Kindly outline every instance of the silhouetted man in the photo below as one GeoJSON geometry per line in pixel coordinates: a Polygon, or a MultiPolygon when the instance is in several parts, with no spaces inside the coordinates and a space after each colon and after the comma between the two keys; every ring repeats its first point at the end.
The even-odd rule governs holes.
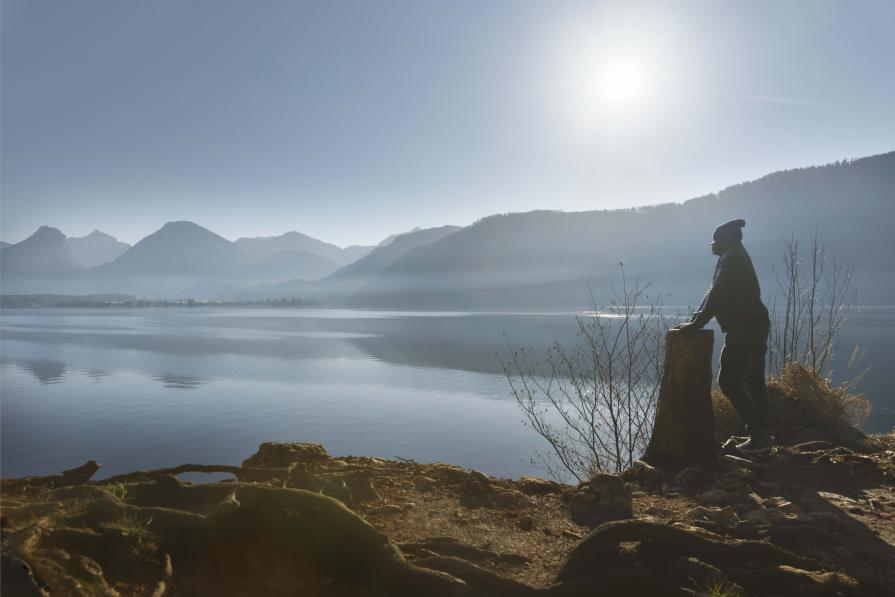
{"type": "Polygon", "coordinates": [[[719,257],[710,288],[689,323],[679,326],[680,331],[693,332],[699,330],[715,317],[726,336],[720,359],[719,385],[723,393],[730,401],[748,428],[750,439],[737,445],[741,450],[759,452],[770,448],[768,395],[765,380],[765,361],[770,324],[768,312],[761,300],[759,283],[751,259],[742,244],[742,230],[746,221],[739,219],[725,223],[714,230],[711,252],[719,257]]]}

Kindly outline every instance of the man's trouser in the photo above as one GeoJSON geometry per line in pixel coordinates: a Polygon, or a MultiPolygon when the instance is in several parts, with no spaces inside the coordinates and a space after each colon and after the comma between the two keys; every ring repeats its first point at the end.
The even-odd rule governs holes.
{"type": "Polygon", "coordinates": [[[726,335],[720,358],[719,385],[722,392],[731,402],[742,420],[749,428],[750,433],[769,430],[769,406],[765,376],[765,360],[767,352],[767,332],[762,328],[756,332],[731,332],[726,335]]]}

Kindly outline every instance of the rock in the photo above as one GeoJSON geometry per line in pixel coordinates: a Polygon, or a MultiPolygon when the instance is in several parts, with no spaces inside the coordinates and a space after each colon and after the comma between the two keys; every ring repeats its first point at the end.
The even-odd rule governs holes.
{"type": "Polygon", "coordinates": [[[714,520],[722,524],[729,526],[736,526],[738,519],[735,509],[729,505],[718,510],[714,515],[714,520]]]}
{"type": "Polygon", "coordinates": [[[752,490],[752,486],[756,476],[754,471],[745,467],[737,467],[732,469],[717,479],[713,485],[713,488],[720,489],[729,493],[750,493],[752,490]]]}
{"type": "Polygon", "coordinates": [[[659,469],[641,460],[636,460],[630,468],[625,471],[622,475],[625,480],[644,487],[656,488],[661,487],[666,480],[665,474],[659,469]]]}
{"type": "Polygon", "coordinates": [[[350,491],[353,502],[357,504],[381,500],[381,496],[372,485],[371,480],[372,471],[368,470],[357,470],[339,474],[333,479],[344,484],[350,491]]]}
{"type": "Polygon", "coordinates": [[[431,492],[435,490],[437,486],[437,481],[429,477],[423,476],[418,476],[413,479],[414,487],[419,491],[425,493],[431,492]]]}
{"type": "Polygon", "coordinates": [[[723,508],[707,508],[704,506],[697,506],[685,512],[684,518],[692,521],[707,520],[723,526],[731,527],[736,526],[738,519],[735,511],[732,506],[727,506],[723,508]]]}
{"type": "Polygon", "coordinates": [[[595,507],[596,497],[591,493],[585,490],[583,490],[573,495],[570,506],[573,518],[582,518],[595,507]]]}
{"type": "Polygon", "coordinates": [[[525,515],[520,518],[517,522],[517,526],[520,530],[527,531],[531,531],[534,526],[533,518],[529,515],[525,515]]]}
{"type": "Polygon", "coordinates": [[[258,451],[243,462],[241,466],[249,468],[287,468],[294,463],[303,463],[311,466],[330,459],[330,456],[322,444],[304,443],[289,443],[265,442],[260,445],[258,451]]]}
{"type": "Polygon", "coordinates": [[[684,513],[683,517],[688,520],[697,520],[703,518],[707,518],[710,516],[711,510],[710,510],[704,506],[697,506],[688,510],[684,513]]]}
{"type": "Polygon", "coordinates": [[[530,495],[543,495],[553,493],[558,493],[562,491],[562,486],[557,482],[533,476],[521,476],[517,482],[517,485],[523,493],[530,495]]]}
{"type": "Polygon", "coordinates": [[[458,487],[459,501],[460,505],[469,508],[475,508],[485,506],[492,494],[492,490],[489,485],[470,478],[469,478],[458,487]]]}
{"type": "Polygon", "coordinates": [[[572,519],[580,524],[595,525],[611,520],[630,518],[632,514],[632,497],[620,476],[606,474],[597,474],[577,493],[572,498],[570,505],[572,519]]]}
{"type": "Polygon", "coordinates": [[[764,510],[758,509],[750,510],[744,517],[744,521],[757,528],[762,528],[770,526],[771,522],[764,510]]]}
{"type": "Polygon", "coordinates": [[[767,508],[779,508],[781,509],[791,505],[793,503],[780,496],[773,496],[775,497],[770,497],[763,500],[762,505],[767,508]]]}
{"type": "Polygon", "coordinates": [[[696,500],[699,504],[714,506],[724,506],[730,504],[730,497],[729,493],[721,489],[711,489],[697,496],[696,500]]]}
{"type": "Polygon", "coordinates": [[[474,469],[470,469],[469,476],[483,483],[489,484],[494,480],[484,473],[480,471],[474,469]]]}
{"type": "Polygon", "coordinates": [[[384,515],[388,516],[398,514],[403,514],[404,510],[402,507],[396,504],[384,504],[372,510],[370,514],[377,515],[384,515]]]}
{"type": "Polygon", "coordinates": [[[695,467],[689,467],[680,471],[675,477],[675,484],[685,489],[691,489],[698,485],[707,483],[710,478],[708,472],[702,469],[695,467]]]}
{"type": "Polygon", "coordinates": [[[799,515],[788,513],[782,510],[776,509],[772,509],[767,512],[767,516],[772,522],[777,523],[789,523],[797,520],[799,515]]]}
{"type": "Polygon", "coordinates": [[[528,506],[530,503],[527,497],[521,493],[513,491],[503,491],[495,495],[495,502],[497,507],[505,509],[514,508],[519,508],[528,506]]]}

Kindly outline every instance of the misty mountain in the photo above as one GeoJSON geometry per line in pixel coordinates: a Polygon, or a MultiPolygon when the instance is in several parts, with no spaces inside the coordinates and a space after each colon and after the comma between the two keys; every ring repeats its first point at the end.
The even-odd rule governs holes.
{"type": "Polygon", "coordinates": [[[12,244],[5,241],[0,241],[0,250],[1,250],[11,245],[12,244]]]}
{"type": "MultiPolygon", "coordinates": [[[[884,155],[776,173],[684,202],[625,209],[576,212],[540,211],[489,216],[465,228],[449,226],[415,231],[390,238],[354,262],[333,270],[339,262],[313,250],[290,248],[291,244],[329,247],[345,259],[348,251],[297,233],[259,239],[240,239],[242,247],[192,222],[170,222],[111,261],[87,270],[76,260],[62,232],[44,226],[26,240],[1,250],[4,293],[129,293],[144,297],[239,298],[295,297],[352,306],[467,309],[582,308],[589,306],[591,290],[599,304],[611,300],[611,286],[619,283],[620,261],[629,279],[651,283],[650,294],[671,293],[665,304],[682,305],[698,303],[711,277],[716,258],[707,250],[713,228],[733,218],[745,218],[744,243],[756,264],[765,298],[774,291],[774,272],[781,268],[781,239],[795,235],[805,246],[816,231],[828,248],[855,266],[853,282],[864,304],[891,304],[895,293],[895,238],[890,229],[895,217],[895,151],[884,155]]],[[[369,247],[357,247],[357,255],[369,247]]]]}
{"type": "Polygon", "coordinates": [[[816,231],[829,248],[855,265],[854,283],[866,303],[890,304],[895,293],[895,237],[889,228],[895,219],[895,152],[828,165],[779,172],[679,204],[663,204],[647,207],[572,213],[544,211],[491,216],[442,239],[402,255],[346,301],[349,305],[438,308],[587,307],[590,287],[599,303],[611,300],[610,284],[618,285],[621,261],[629,277],[652,283],[651,292],[671,292],[666,304],[684,305],[698,303],[709,282],[716,258],[707,250],[713,228],[733,218],[745,218],[744,243],[757,266],[765,298],[774,290],[774,270],[780,268],[781,239],[793,235],[807,243],[816,231]]]}
{"type": "Polygon", "coordinates": [[[369,253],[376,248],[376,246],[356,245],[351,245],[342,249],[342,253],[344,257],[344,261],[339,265],[345,265],[357,261],[369,253]]]}
{"type": "Polygon", "coordinates": [[[278,236],[269,237],[239,238],[234,243],[253,259],[264,259],[284,251],[302,251],[316,254],[340,266],[357,260],[374,248],[356,245],[343,249],[335,245],[321,241],[296,231],[292,231],[278,236]]]}
{"type": "Polygon", "coordinates": [[[399,233],[390,235],[377,244],[377,247],[383,247],[393,242],[396,238],[405,234],[415,233],[420,231],[422,229],[419,227],[415,227],[408,232],[403,233],[399,233]]]}
{"type": "Polygon", "coordinates": [[[70,251],[77,261],[86,267],[92,267],[113,261],[132,246],[119,241],[114,237],[95,229],[90,235],[82,237],[67,237],[67,243],[70,251]]]}
{"type": "Polygon", "coordinates": [[[232,242],[195,223],[184,221],[167,223],[157,231],[145,237],[112,262],[95,268],[94,272],[105,275],[116,274],[131,276],[170,276],[228,278],[240,274],[249,260],[241,249],[232,242]]]}
{"type": "Polygon", "coordinates": [[[314,252],[297,250],[281,250],[260,259],[253,258],[236,244],[195,223],[182,221],[167,223],[160,229],[144,238],[112,262],[89,270],[90,290],[129,292],[153,297],[234,298],[243,289],[253,285],[274,283],[292,279],[311,280],[323,277],[337,269],[338,265],[314,252]]]}
{"type": "Polygon", "coordinates": [[[65,235],[58,229],[42,225],[33,235],[18,243],[6,246],[0,254],[0,265],[4,278],[9,277],[39,278],[57,276],[68,276],[78,274],[85,269],[73,256],[67,244],[65,235]]]}
{"type": "Polygon", "coordinates": [[[351,295],[386,270],[399,259],[414,250],[430,244],[457,232],[461,228],[454,226],[444,226],[425,230],[415,229],[411,232],[391,237],[367,255],[355,262],[341,268],[316,284],[313,291],[315,296],[327,301],[338,301],[351,295]]]}
{"type": "Polygon", "coordinates": [[[266,281],[278,281],[298,278],[307,281],[323,278],[338,269],[338,264],[314,252],[297,250],[283,250],[246,266],[246,279],[262,279],[266,281]]]}

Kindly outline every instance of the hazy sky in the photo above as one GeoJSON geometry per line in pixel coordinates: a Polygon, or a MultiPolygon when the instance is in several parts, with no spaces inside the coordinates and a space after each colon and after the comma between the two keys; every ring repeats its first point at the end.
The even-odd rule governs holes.
{"type": "Polygon", "coordinates": [[[2,0],[2,193],[0,238],[15,243],[46,223],[77,237],[98,228],[132,244],[170,220],[193,220],[229,238],[277,234],[294,229],[337,244],[374,243],[394,232],[449,223],[463,225],[495,212],[547,209],[580,210],[679,201],[776,170],[895,150],[895,1],[878,1],[658,2],[432,1],[184,1],[2,0]]]}

